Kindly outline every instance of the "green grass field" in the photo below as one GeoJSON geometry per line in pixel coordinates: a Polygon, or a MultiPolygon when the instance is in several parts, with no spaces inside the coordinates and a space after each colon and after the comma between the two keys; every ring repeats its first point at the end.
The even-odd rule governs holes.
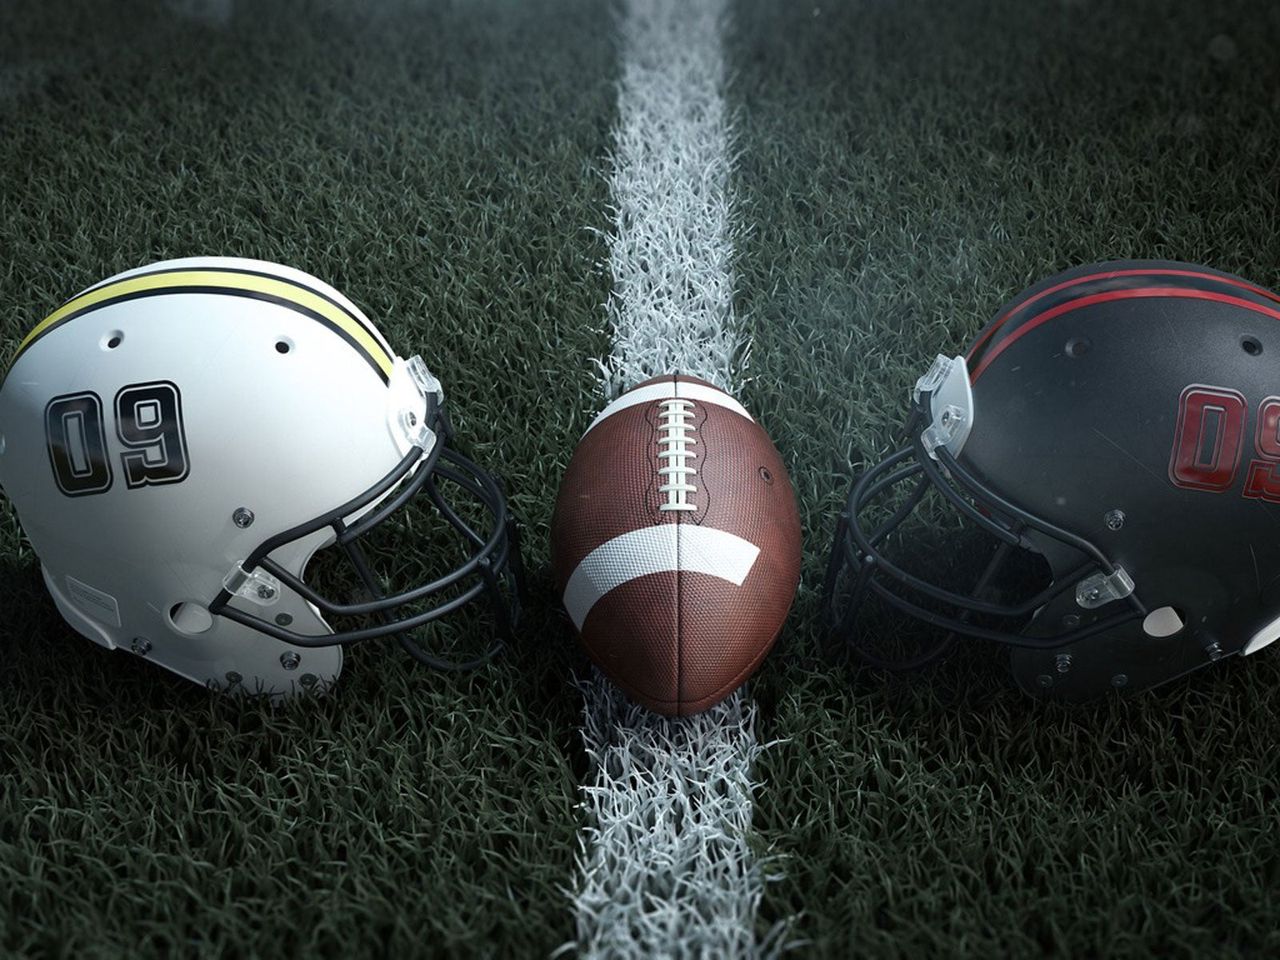
{"type": "Polygon", "coordinates": [[[1280,711],[1276,658],[1231,663],[1128,701],[1075,710],[1032,704],[1008,684],[1001,652],[978,643],[926,673],[887,679],[873,671],[840,671],[819,660],[817,597],[825,545],[853,468],[882,457],[904,415],[909,388],[935,352],[958,353],[1001,303],[1038,278],[1074,264],[1119,257],[1162,256],[1212,264],[1273,287],[1280,283],[1279,75],[1264,51],[1280,25],[1238,9],[1179,13],[1155,2],[1120,11],[1096,4],[860,4],[814,16],[762,1],[739,6],[734,54],[743,147],[737,182],[751,234],[740,250],[740,303],[755,336],[755,385],[749,400],[791,458],[811,549],[792,634],[754,690],[770,711],[768,735],[788,741],[765,756],[756,822],[762,844],[788,859],[763,908],[771,918],[800,912],[798,933],[832,956],[852,945],[872,956],[1083,954],[1197,956],[1277,950],[1277,912],[1265,893],[1279,865],[1276,762],[1268,734],[1280,711]],[[1240,45],[1234,62],[1217,63],[1206,48],[1224,30],[1240,45]]]}
{"type": "MultiPolygon", "coordinates": [[[[117,271],[166,257],[223,253],[285,261],[335,284],[381,325],[402,355],[420,352],[443,381],[466,448],[502,475],[523,522],[533,597],[520,645],[477,675],[446,677],[417,667],[393,644],[355,648],[334,697],[275,709],[224,702],[171,675],[82,641],[58,618],[6,501],[0,533],[0,954],[63,956],[544,956],[574,937],[570,901],[584,771],[574,673],[583,666],[547,573],[547,530],[557,481],[599,398],[596,361],[608,354],[607,179],[618,70],[612,5],[574,0],[271,4],[215,28],[150,4],[22,3],[0,11],[0,338],[5,352],[68,295],[117,271]]],[[[1000,651],[976,642],[924,673],[890,677],[823,656],[817,593],[835,518],[854,470],[889,450],[911,384],[936,352],[957,353],[1002,302],[1038,278],[1070,265],[1111,257],[1168,257],[1205,263],[1280,289],[1280,15],[1253,5],[1069,2],[790,3],[737,0],[727,53],[737,141],[737,308],[754,340],[743,401],[769,429],[791,468],[805,523],[806,570],[791,624],[750,690],[761,706],[762,759],[754,842],[774,859],[758,927],[794,918],[790,936],[804,956],[1259,955],[1280,952],[1280,875],[1279,655],[1229,662],[1145,695],[1074,710],[1033,703],[1012,688],[1000,651]]]]}

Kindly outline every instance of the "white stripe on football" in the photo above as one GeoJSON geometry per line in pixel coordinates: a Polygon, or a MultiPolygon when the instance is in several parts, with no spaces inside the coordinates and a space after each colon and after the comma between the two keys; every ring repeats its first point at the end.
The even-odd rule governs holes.
{"type": "Polygon", "coordinates": [[[760,553],[759,548],[745,539],[725,531],[689,524],[667,523],[628,532],[603,543],[586,556],[572,574],[564,591],[564,606],[579,631],[591,609],[600,598],[622,584],[648,574],[679,571],[707,574],[741,586],[760,553]]]}

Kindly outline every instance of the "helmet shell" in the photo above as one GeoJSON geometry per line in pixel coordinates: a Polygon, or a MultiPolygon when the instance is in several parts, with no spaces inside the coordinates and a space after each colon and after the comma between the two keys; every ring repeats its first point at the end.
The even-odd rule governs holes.
{"type": "MultiPolygon", "coordinates": [[[[239,683],[252,692],[288,693],[298,681],[331,683],[342,669],[341,647],[298,648],[206,611],[231,571],[267,538],[339,507],[386,475],[410,449],[400,425],[404,411],[424,412],[400,361],[368,318],[335,289],[300,271],[261,261],[230,258],[193,258],[163,262],[112,277],[78,295],[29,335],[0,388],[0,479],[41,562],[45,581],[63,617],[80,633],[105,647],[131,649],[192,680],[220,686],[239,683]]],[[[288,590],[260,604],[237,595],[231,602],[310,636],[331,632],[316,608],[288,590]]],[[[272,557],[300,577],[314,551],[332,541],[333,531],[324,529],[281,547],[272,557]]]]}
{"type": "MultiPolygon", "coordinates": [[[[1275,432],[1280,418],[1280,299],[1229,273],[1168,261],[1119,261],[1086,266],[1049,278],[1013,300],[979,336],[967,357],[973,393],[973,427],[959,459],[987,485],[1012,503],[1094,543],[1135,580],[1135,593],[1149,610],[1174,608],[1185,627],[1169,636],[1154,635],[1140,620],[1057,650],[1014,650],[1013,673],[1030,692],[1074,698],[1095,695],[1110,686],[1147,686],[1243,648],[1280,610],[1280,508],[1247,484],[1251,472],[1270,475],[1280,444],[1275,432]]],[[[1083,610],[1070,590],[1040,610],[1025,633],[1043,637],[1106,615],[1116,607],[1083,610]]],[[[1080,556],[1037,534],[1031,540],[1061,577],[1080,562],[1080,556]]]]}

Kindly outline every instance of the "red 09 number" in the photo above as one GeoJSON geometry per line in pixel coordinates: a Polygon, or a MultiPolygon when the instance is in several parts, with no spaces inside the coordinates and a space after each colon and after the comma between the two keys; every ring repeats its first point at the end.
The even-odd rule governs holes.
{"type": "MultiPolygon", "coordinates": [[[[1248,407],[1243,395],[1233,389],[1195,384],[1185,387],[1181,394],[1169,473],[1171,481],[1181,488],[1223,493],[1234,484],[1242,456],[1248,407]]],[[[1280,503],[1280,396],[1271,396],[1262,401],[1258,409],[1254,444],[1256,457],[1249,462],[1242,496],[1280,503]]]]}
{"type": "Polygon", "coordinates": [[[1230,389],[1200,385],[1190,385],[1183,389],[1180,399],[1175,438],[1169,470],[1170,479],[1177,486],[1190,489],[1218,492],[1226,491],[1234,481],[1239,464],[1246,416],[1246,403],[1242,394],[1230,389]]]}
{"type": "Polygon", "coordinates": [[[1280,397],[1272,396],[1262,401],[1258,412],[1255,445],[1258,458],[1251,461],[1247,474],[1243,495],[1247,498],[1264,500],[1270,502],[1280,502],[1280,475],[1276,474],[1280,466],[1280,397]]]}

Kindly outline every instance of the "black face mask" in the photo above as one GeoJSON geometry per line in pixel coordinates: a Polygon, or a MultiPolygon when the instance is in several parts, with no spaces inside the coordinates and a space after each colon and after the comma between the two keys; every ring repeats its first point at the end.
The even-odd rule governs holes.
{"type": "Polygon", "coordinates": [[[325,647],[396,635],[402,647],[420,662],[441,670],[470,670],[487,663],[503,649],[519,619],[524,588],[517,522],[509,511],[499,482],[469,459],[448,446],[454,434],[442,403],[428,396],[425,419],[428,430],[395,467],[367,491],[327,513],[275,535],[261,543],[228,579],[209,611],[298,647],[325,647]],[[379,584],[360,542],[413,499],[424,494],[434,509],[464,539],[469,558],[448,574],[388,596],[379,584]],[[326,527],[334,531],[334,545],[342,550],[371,600],[342,604],[327,598],[271,558],[270,553],[326,527]],[[428,652],[410,634],[484,596],[495,621],[495,640],[481,655],[463,660],[451,660],[428,652]],[[317,636],[301,634],[229,604],[234,595],[270,597],[283,588],[291,589],[325,615],[336,617],[377,617],[381,623],[317,636]],[[489,519],[488,529],[478,530],[465,520],[442,494],[437,482],[447,479],[473,498],[489,519]],[[349,525],[346,520],[402,482],[402,489],[349,525]],[[409,613],[404,608],[434,599],[438,602],[424,611],[409,613]]]}
{"type": "Polygon", "coordinates": [[[823,591],[830,625],[837,634],[852,641],[858,611],[868,593],[924,623],[947,632],[918,656],[900,659],[883,658],[855,642],[854,651],[874,665],[894,670],[918,667],[943,654],[960,634],[1030,649],[1051,649],[1074,643],[1147,615],[1126,573],[1095,544],[1013,504],[965,468],[951,451],[962,447],[972,426],[973,406],[964,359],[939,357],[913,392],[912,413],[905,429],[906,445],[862,474],[853,484],[839,522],[823,591]],[[909,572],[884,554],[883,544],[913,514],[931,489],[941,495],[961,516],[998,542],[968,595],[956,592],[909,572]],[[994,603],[982,598],[1019,548],[1040,552],[1049,540],[1057,557],[1076,557],[1076,563],[1044,589],[1016,603],[994,603]],[[1117,599],[1126,600],[1123,608],[1100,620],[1046,636],[1027,636],[1021,631],[1036,611],[1073,588],[1079,606],[1091,610],[1117,599]],[[863,521],[870,505],[909,483],[914,485],[904,501],[882,522],[870,528],[863,521]],[[842,593],[836,587],[847,570],[850,583],[842,593]]]}

